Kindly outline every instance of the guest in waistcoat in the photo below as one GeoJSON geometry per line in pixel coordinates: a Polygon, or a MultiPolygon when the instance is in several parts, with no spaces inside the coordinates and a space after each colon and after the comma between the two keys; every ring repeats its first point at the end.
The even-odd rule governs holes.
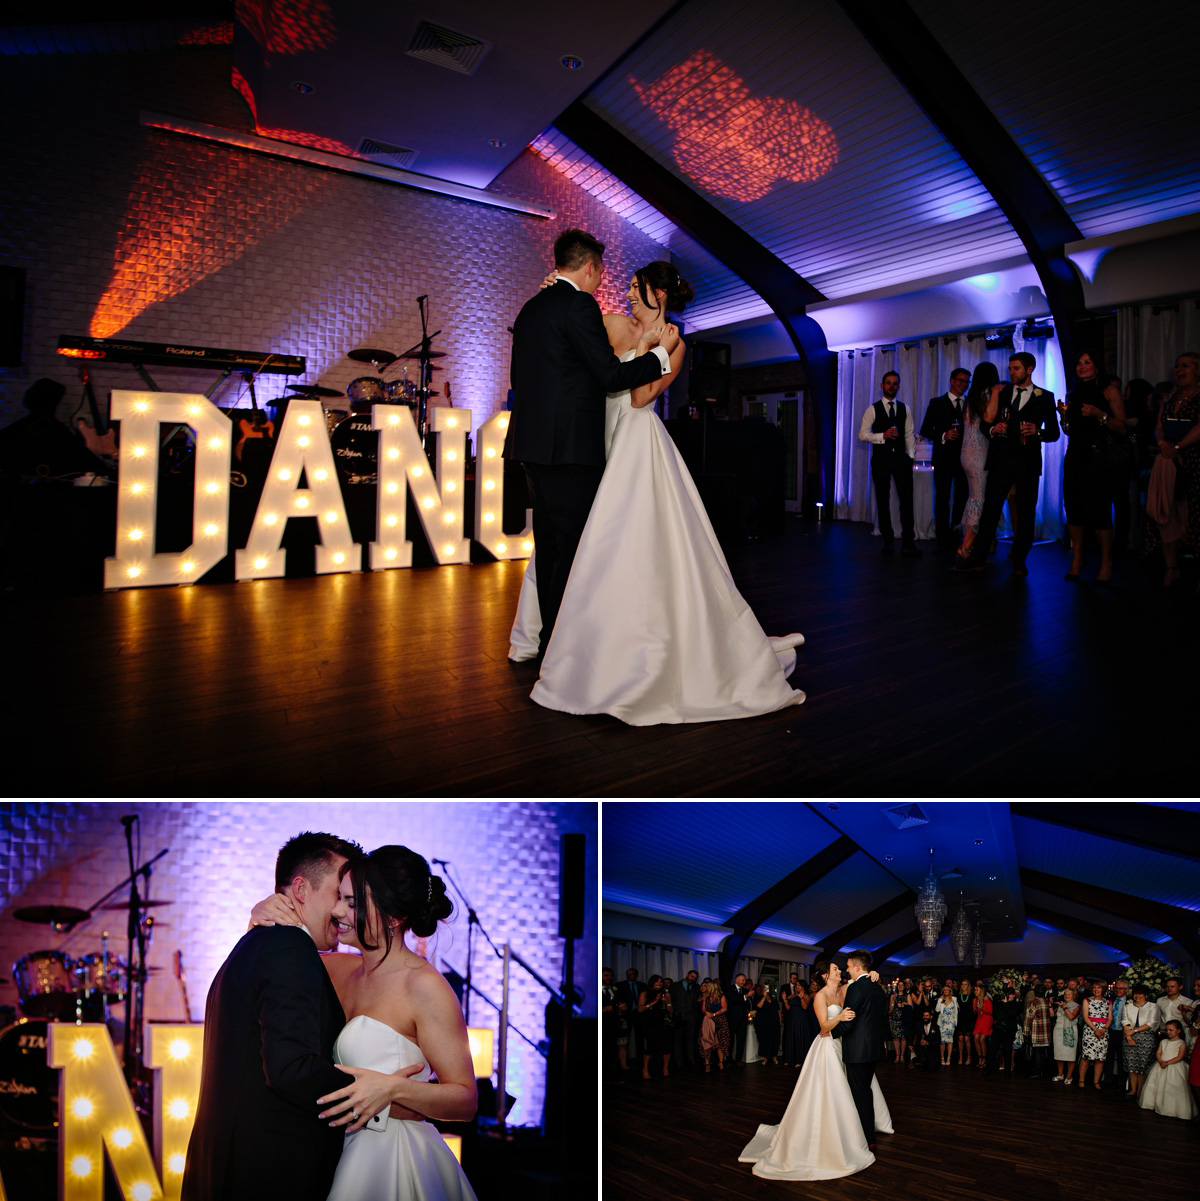
{"type": "Polygon", "coordinates": [[[956,367],[951,375],[948,393],[930,399],[920,431],[921,436],[932,443],[932,463],[934,471],[934,510],[937,545],[934,553],[953,551],[957,541],[954,531],[961,523],[968,496],[968,480],[962,464],[964,396],[972,375],[964,368],[956,367]]]}
{"type": "Polygon", "coordinates": [[[867,409],[860,424],[859,441],[872,443],[871,462],[871,478],[878,508],[879,527],[883,540],[882,552],[890,553],[895,545],[890,509],[890,487],[894,480],[898,496],[902,533],[902,553],[917,558],[921,553],[915,544],[915,532],[912,476],[915,454],[915,438],[911,415],[904,404],[896,399],[901,384],[897,372],[887,372],[881,380],[881,399],[867,409]]]}

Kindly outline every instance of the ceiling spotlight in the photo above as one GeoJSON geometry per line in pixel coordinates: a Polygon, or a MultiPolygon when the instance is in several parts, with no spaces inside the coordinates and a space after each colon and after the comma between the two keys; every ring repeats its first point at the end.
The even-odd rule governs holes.
{"type": "Polygon", "coordinates": [[[506,144],[504,140],[498,138],[489,139],[489,145],[495,148],[503,148],[506,144]]]}
{"type": "Polygon", "coordinates": [[[983,840],[981,839],[975,839],[974,842],[975,845],[983,845],[983,840]]]}
{"type": "Polygon", "coordinates": [[[576,70],[582,67],[582,60],[573,55],[566,55],[560,60],[562,65],[569,70],[576,70]]]}
{"type": "Polygon", "coordinates": [[[834,811],[838,810],[839,807],[838,804],[830,804],[827,806],[829,810],[834,811]]]}
{"type": "Polygon", "coordinates": [[[313,93],[315,89],[312,85],[302,81],[293,81],[291,85],[293,89],[300,93],[305,95],[313,93]]]}
{"type": "Polygon", "coordinates": [[[891,861],[893,860],[893,856],[889,855],[885,856],[885,861],[891,861]]]}
{"type": "Polygon", "coordinates": [[[993,875],[994,876],[989,876],[989,880],[992,881],[996,880],[997,877],[993,875]]]}
{"type": "Polygon", "coordinates": [[[1010,350],[1014,349],[1013,336],[1013,326],[985,336],[985,349],[990,350],[1010,350]]]}

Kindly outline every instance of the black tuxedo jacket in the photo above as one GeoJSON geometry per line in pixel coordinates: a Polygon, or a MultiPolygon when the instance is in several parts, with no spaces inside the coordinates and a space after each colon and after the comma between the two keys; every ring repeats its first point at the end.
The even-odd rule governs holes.
{"type": "Polygon", "coordinates": [[[699,983],[692,984],[690,990],[684,990],[685,981],[674,981],[670,989],[672,1003],[677,1014],[686,1019],[700,1014],[700,994],[699,983]]]}
{"type": "Polygon", "coordinates": [[[505,454],[519,461],[541,465],[578,464],[604,468],[605,460],[604,434],[607,393],[633,389],[662,377],[659,357],[651,352],[623,364],[612,350],[596,299],[562,280],[544,289],[526,303],[514,323],[510,376],[514,398],[505,454]]]}
{"type": "MultiPolygon", "coordinates": [[[[953,468],[958,466],[961,458],[962,437],[943,443],[942,436],[959,421],[954,404],[947,393],[930,400],[919,434],[932,443],[932,462],[935,469],[945,467],[953,468]]],[[[959,399],[965,410],[965,396],[959,399]]]]}
{"type": "Polygon", "coordinates": [[[981,426],[983,433],[991,438],[986,465],[988,470],[998,467],[1007,467],[1020,475],[1040,475],[1042,471],[1041,444],[1058,441],[1060,433],[1057,412],[1053,394],[1036,386],[1017,417],[1010,409],[1015,388],[1010,384],[1004,386],[1000,394],[996,422],[983,422],[981,426]],[[1022,445],[1018,426],[1022,422],[1032,422],[1039,427],[1038,435],[1022,445]],[[990,437],[991,426],[1005,421],[1009,430],[1005,435],[990,437]]]}
{"type": "Polygon", "coordinates": [[[732,1029],[746,1024],[749,1011],[749,1002],[745,990],[740,993],[735,985],[731,983],[723,988],[728,1007],[726,1018],[732,1029]]]}
{"type": "Polygon", "coordinates": [[[883,1058],[887,1016],[887,998],[882,988],[864,974],[848,986],[845,997],[845,1007],[854,1011],[855,1017],[851,1022],[840,1022],[833,1027],[833,1034],[841,1039],[843,1059],[844,1063],[874,1063],[883,1058]]]}
{"type": "Polygon", "coordinates": [[[258,1201],[270,1197],[287,1197],[297,1201],[323,1201],[328,1195],[344,1139],[344,1130],[318,1120],[317,1098],[350,1084],[353,1078],[332,1066],[333,1044],[346,1018],[312,938],[303,928],[279,926],[254,928],[241,938],[215,977],[206,1002],[202,1076],[195,1125],[189,1142],[181,1201],[258,1201]]]}

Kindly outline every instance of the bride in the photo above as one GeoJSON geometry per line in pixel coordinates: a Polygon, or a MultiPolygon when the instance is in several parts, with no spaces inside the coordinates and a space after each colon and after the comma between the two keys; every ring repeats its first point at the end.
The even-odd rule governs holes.
{"type": "MultiPolygon", "coordinates": [[[[821,1032],[811,1047],[779,1126],[760,1125],[754,1137],[739,1155],[739,1161],[753,1163],[753,1174],[768,1178],[804,1180],[832,1179],[857,1173],[876,1161],[866,1141],[843,1066],[840,1041],[829,1034],[838,1023],[854,1020],[854,1011],[843,1008],[845,985],[836,963],[814,965],[814,978],[823,983],[812,1004],[821,1032]]],[[[872,1082],[876,1131],[890,1134],[893,1130],[888,1109],[876,1080],[872,1082]]]]}
{"type": "MultiPolygon", "coordinates": [[[[651,405],[679,372],[685,351],[681,341],[671,356],[671,372],[652,384],[608,396],[605,429],[606,466],[578,548],[532,699],[545,707],[575,714],[608,713],[631,725],[696,722],[753,716],[804,702],[805,694],[788,686],[801,634],[769,640],[737,588],[686,465],[651,405]]],[[[634,273],[627,295],[631,315],[608,314],[604,322],[614,352],[625,361],[655,340],[669,312],[681,312],[694,293],[669,262],[653,262],[634,273]]],[[[508,658],[519,661],[536,657],[541,620],[537,602],[535,554],[525,573],[508,658]]]]}
{"type": "MultiPolygon", "coordinates": [[[[441,879],[431,874],[424,858],[402,846],[385,846],[348,862],[342,870],[338,902],[332,912],[340,943],[361,950],[361,955],[326,954],[322,958],[348,1019],[334,1047],[334,1060],[355,1082],[318,1100],[321,1118],[348,1129],[328,1201],[475,1201],[475,1194],[440,1133],[422,1118],[469,1121],[476,1112],[477,1091],[462,1010],[447,982],[431,964],[404,946],[405,932],[428,937],[453,910],[441,879]],[[363,1130],[370,1117],[393,1103],[408,1110],[411,1121],[392,1118],[382,1130],[363,1130]]],[[[300,924],[283,895],[275,894],[254,906],[251,918],[259,924],[300,924]]]]}

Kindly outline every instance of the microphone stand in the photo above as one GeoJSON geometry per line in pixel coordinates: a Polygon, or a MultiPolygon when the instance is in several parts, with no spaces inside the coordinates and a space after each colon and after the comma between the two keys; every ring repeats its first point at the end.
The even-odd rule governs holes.
{"type": "Polygon", "coordinates": [[[454,890],[468,911],[468,934],[466,988],[466,995],[464,1009],[464,1016],[467,1026],[470,1022],[470,1001],[472,990],[473,952],[473,933],[476,926],[498,957],[503,958],[502,954],[481,924],[477,914],[460,887],[449,875],[447,861],[434,861],[444,868],[444,878],[454,890]]]}

